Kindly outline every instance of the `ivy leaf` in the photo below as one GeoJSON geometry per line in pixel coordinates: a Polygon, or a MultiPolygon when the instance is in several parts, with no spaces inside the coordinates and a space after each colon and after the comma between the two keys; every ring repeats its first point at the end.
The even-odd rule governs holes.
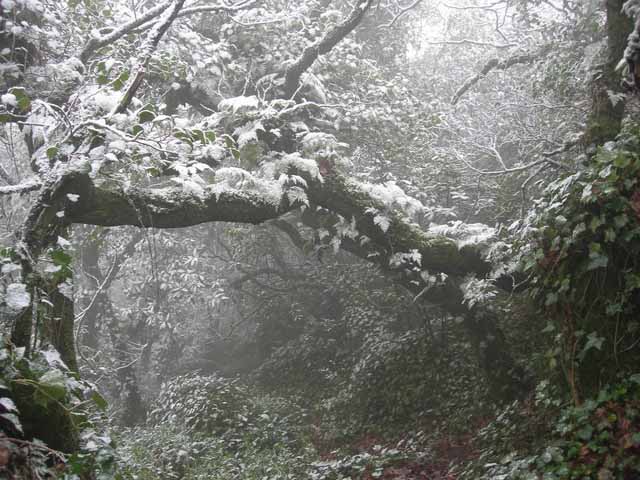
{"type": "Polygon", "coordinates": [[[605,340],[605,337],[599,337],[596,332],[591,332],[587,337],[587,341],[581,352],[579,353],[578,358],[579,360],[583,360],[586,355],[588,351],[594,348],[598,350],[602,350],[602,346],[605,340]]]}
{"type": "Polygon", "coordinates": [[[591,243],[589,246],[590,253],[589,254],[589,261],[587,267],[588,271],[606,267],[608,264],[608,256],[602,252],[602,246],[597,243],[591,243]]]}
{"type": "Polygon", "coordinates": [[[17,103],[18,108],[22,111],[26,111],[30,108],[31,102],[29,98],[26,93],[25,89],[21,87],[14,87],[9,89],[9,93],[14,95],[16,97],[17,103]]]}
{"type": "Polygon", "coordinates": [[[199,129],[191,129],[191,135],[193,139],[199,141],[203,144],[207,143],[206,142],[206,138],[205,135],[203,131],[199,129]]]}
{"type": "Polygon", "coordinates": [[[551,292],[546,295],[545,304],[545,306],[549,306],[554,304],[558,302],[558,294],[555,292],[551,292]]]}
{"type": "Polygon", "coordinates": [[[586,269],[589,271],[594,270],[599,268],[603,268],[607,267],[608,263],[608,257],[603,254],[599,254],[592,256],[590,254],[590,259],[586,269]]]}
{"type": "Polygon", "coordinates": [[[390,226],[390,222],[391,223],[389,218],[383,215],[376,215],[373,220],[374,224],[378,226],[383,232],[386,232],[390,226]]]}
{"type": "Polygon", "coordinates": [[[640,373],[636,373],[638,374],[634,374],[629,377],[629,380],[640,385],[640,373]]]}
{"type": "Polygon", "coordinates": [[[44,395],[49,397],[46,402],[47,404],[51,399],[61,401],[65,396],[67,392],[66,379],[62,371],[57,369],[53,369],[46,372],[38,381],[39,388],[44,395]]]}
{"type": "Polygon", "coordinates": [[[591,425],[587,425],[580,429],[577,433],[578,438],[582,439],[582,440],[586,441],[590,440],[593,434],[593,428],[591,425]]]}
{"type": "Polygon", "coordinates": [[[91,394],[91,399],[96,405],[99,409],[104,411],[108,408],[108,403],[103,396],[99,393],[95,391],[91,394]]]}
{"type": "Polygon", "coordinates": [[[49,160],[53,160],[56,156],[58,152],[58,147],[56,146],[52,146],[48,148],[47,147],[46,152],[47,157],[49,160]]]}
{"type": "Polygon", "coordinates": [[[56,265],[64,267],[69,267],[72,261],[72,257],[68,254],[62,250],[58,249],[51,251],[50,256],[54,263],[56,265]]]}
{"type": "Polygon", "coordinates": [[[146,109],[143,110],[141,110],[138,114],[139,122],[142,123],[151,122],[156,119],[156,115],[153,111],[146,109]]]}
{"type": "Polygon", "coordinates": [[[613,162],[614,166],[618,167],[619,168],[625,168],[631,163],[631,159],[628,156],[624,155],[620,155],[615,158],[613,162]]]}
{"type": "Polygon", "coordinates": [[[129,73],[128,71],[124,71],[112,82],[112,86],[115,91],[118,91],[122,89],[129,78],[129,73]]]}
{"type": "Polygon", "coordinates": [[[629,218],[626,214],[622,214],[615,217],[614,218],[614,223],[617,228],[623,228],[629,222],[629,218]]]}

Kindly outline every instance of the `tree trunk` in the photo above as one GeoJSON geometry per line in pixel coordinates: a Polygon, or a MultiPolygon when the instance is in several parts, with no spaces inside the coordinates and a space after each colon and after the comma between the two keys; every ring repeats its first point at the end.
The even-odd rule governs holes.
{"type": "Polygon", "coordinates": [[[602,70],[592,79],[592,96],[593,100],[585,137],[585,145],[601,145],[608,141],[614,140],[620,131],[625,108],[623,99],[615,100],[614,96],[622,93],[620,73],[616,72],[616,66],[623,59],[628,37],[633,30],[633,21],[622,12],[623,0],[606,0],[607,59],[602,66],[602,70]]]}
{"type": "Polygon", "coordinates": [[[48,293],[49,301],[54,305],[43,315],[42,322],[44,339],[49,341],[60,354],[62,359],[72,372],[78,372],[78,365],[76,351],[74,329],[74,301],[59,291],[59,285],[53,285],[51,289],[48,293]]]}

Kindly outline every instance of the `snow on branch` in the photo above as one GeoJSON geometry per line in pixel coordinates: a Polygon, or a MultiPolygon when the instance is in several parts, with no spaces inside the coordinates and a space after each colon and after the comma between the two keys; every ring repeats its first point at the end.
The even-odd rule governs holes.
{"type": "MultiPolygon", "coordinates": [[[[230,5],[209,5],[185,8],[178,13],[178,18],[179,18],[200,13],[213,13],[220,12],[233,13],[247,8],[253,6],[256,2],[256,0],[246,0],[236,4],[230,5]]],[[[155,20],[151,20],[139,26],[135,31],[138,32],[146,30],[150,28],[155,24],[155,20]]],[[[232,16],[230,20],[234,21],[232,16]]]]}
{"type": "Polygon", "coordinates": [[[124,113],[128,107],[141,84],[145,74],[146,68],[150,60],[153,53],[163,36],[177,17],[186,0],[174,0],[173,5],[164,13],[155,26],[149,33],[141,49],[141,57],[138,64],[136,75],[126,89],[124,94],[119,104],[112,113],[115,114],[124,113]]]}
{"type": "Polygon", "coordinates": [[[379,26],[379,28],[389,28],[393,26],[400,18],[411,10],[417,7],[423,0],[415,0],[409,5],[400,9],[400,11],[387,23],[379,26]]]}
{"type": "Polygon", "coordinates": [[[15,185],[11,185],[0,187],[0,196],[20,194],[24,194],[38,190],[43,186],[39,181],[35,180],[30,180],[20,184],[15,185]]]}
{"type": "Polygon", "coordinates": [[[129,22],[124,24],[107,34],[101,36],[99,32],[96,32],[86,45],[80,55],[80,60],[85,64],[95,52],[101,48],[113,43],[125,35],[158,16],[171,5],[171,1],[161,3],[150,9],[142,15],[129,22]]]}
{"type": "Polygon", "coordinates": [[[466,81],[456,92],[451,101],[452,106],[453,105],[457,104],[461,97],[494,69],[501,70],[505,70],[515,65],[531,63],[544,56],[551,51],[550,45],[547,45],[537,52],[533,53],[518,54],[502,60],[496,58],[490,59],[478,73],[466,81]]]}
{"type": "MultiPolygon", "coordinates": [[[[300,202],[290,200],[287,189],[282,189],[278,200],[259,189],[245,189],[216,183],[204,186],[198,193],[180,186],[160,188],[141,188],[93,179],[79,167],[70,170],[55,182],[44,186],[40,211],[33,213],[32,234],[28,235],[25,243],[36,247],[48,236],[49,224],[45,225],[40,221],[88,224],[104,226],[129,225],[148,228],[177,228],[218,221],[257,224],[280,217],[300,207],[300,202]],[[65,213],[62,218],[54,218],[56,211],[65,213]],[[42,208],[48,211],[47,215],[42,215],[42,208]],[[68,201],[73,197],[78,201],[68,201]]],[[[357,184],[336,173],[321,178],[307,168],[297,168],[297,163],[288,163],[288,174],[301,177],[307,186],[303,187],[310,202],[349,220],[355,234],[368,238],[374,244],[388,250],[383,256],[396,252],[416,252],[420,254],[423,268],[452,275],[461,275],[471,272],[481,274],[487,273],[490,268],[471,244],[462,248],[453,240],[426,232],[393,212],[388,213],[389,224],[383,231],[370,213],[372,208],[381,210],[385,207],[357,184]]]]}
{"type": "Polygon", "coordinates": [[[485,42],[468,39],[464,39],[460,40],[452,40],[430,41],[425,41],[424,44],[435,45],[472,45],[476,46],[489,47],[499,49],[513,48],[519,45],[518,43],[514,43],[498,44],[489,42],[485,42]]]}
{"type": "MultiPolygon", "coordinates": [[[[129,33],[136,31],[143,31],[153,27],[156,23],[156,18],[171,5],[170,1],[161,3],[150,9],[140,16],[129,22],[122,25],[117,28],[107,28],[97,32],[93,38],[86,44],[80,55],[80,60],[85,64],[97,50],[113,43],[129,33]]],[[[223,12],[232,12],[247,8],[256,3],[256,0],[247,0],[231,5],[212,5],[193,7],[183,9],[178,13],[178,17],[183,17],[200,13],[223,12]]]]}
{"type": "Polygon", "coordinates": [[[219,221],[256,224],[276,218],[298,206],[291,206],[284,198],[280,203],[273,203],[272,199],[251,190],[241,190],[233,188],[219,188],[215,185],[203,187],[202,192],[193,192],[179,186],[155,189],[149,188],[125,187],[95,183],[86,175],[76,179],[71,185],[69,191],[80,196],[81,201],[67,206],[64,217],[70,222],[106,226],[128,225],[149,228],[178,228],[219,221]]]}
{"type": "Polygon", "coordinates": [[[358,26],[366,13],[374,3],[374,0],[358,0],[350,14],[345,20],[327,32],[325,36],[305,49],[299,58],[286,69],[284,91],[286,97],[290,98],[294,96],[298,88],[301,77],[311,66],[315,62],[319,56],[327,53],[358,26]]]}

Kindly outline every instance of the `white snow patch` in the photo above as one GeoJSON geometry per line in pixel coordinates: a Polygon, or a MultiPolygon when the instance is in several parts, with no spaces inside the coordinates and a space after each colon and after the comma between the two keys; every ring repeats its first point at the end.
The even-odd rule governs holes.
{"type": "Polygon", "coordinates": [[[73,300],[73,286],[68,280],[58,285],[58,291],[63,295],[68,298],[68,299],[73,300]]]}
{"type": "Polygon", "coordinates": [[[288,154],[279,159],[275,163],[275,169],[274,174],[279,176],[280,173],[288,174],[290,169],[297,170],[308,175],[313,179],[322,180],[318,166],[315,160],[304,158],[297,152],[296,153],[288,154]]]}
{"type": "Polygon", "coordinates": [[[58,368],[61,367],[64,369],[68,370],[68,368],[61,358],[60,353],[51,346],[46,350],[42,350],[41,352],[50,367],[58,368]]]}
{"type": "Polygon", "coordinates": [[[4,104],[11,107],[17,107],[18,102],[17,101],[17,97],[14,95],[10,93],[5,93],[7,94],[3,94],[0,98],[3,104],[4,104]]]}
{"type": "Polygon", "coordinates": [[[2,265],[0,272],[3,274],[10,274],[16,272],[21,271],[22,267],[20,265],[13,263],[9,263],[2,265]]]}
{"type": "Polygon", "coordinates": [[[103,92],[97,92],[94,97],[94,101],[96,105],[106,111],[111,111],[117,107],[120,98],[119,94],[115,92],[111,93],[103,92]]]}
{"type": "Polygon", "coordinates": [[[22,283],[13,283],[8,285],[6,290],[5,301],[8,307],[15,310],[19,310],[28,307],[30,304],[31,299],[30,295],[27,291],[26,285],[22,283]]]}
{"type": "Polygon", "coordinates": [[[57,245],[63,249],[67,249],[71,247],[73,245],[68,240],[60,236],[58,236],[57,241],[57,245]]]}

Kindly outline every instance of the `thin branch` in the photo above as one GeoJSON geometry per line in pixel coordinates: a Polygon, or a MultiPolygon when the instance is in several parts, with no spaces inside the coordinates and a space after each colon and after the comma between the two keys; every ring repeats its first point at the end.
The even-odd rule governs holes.
{"type": "MultiPolygon", "coordinates": [[[[105,28],[98,32],[85,46],[80,55],[80,59],[85,65],[96,51],[108,45],[112,44],[124,36],[135,31],[143,31],[153,27],[156,22],[155,18],[162,14],[171,4],[171,1],[166,1],[148,10],[144,14],[137,18],[116,28],[105,28]]],[[[248,0],[232,6],[220,5],[193,7],[184,9],[179,12],[178,17],[182,17],[199,13],[216,12],[231,12],[240,10],[248,7],[254,4],[256,0],[248,0]]]]}
{"type": "MultiPolygon", "coordinates": [[[[543,164],[551,164],[561,169],[572,171],[571,167],[556,161],[549,158],[544,158],[522,166],[510,168],[506,168],[501,170],[489,171],[482,170],[475,167],[462,156],[460,155],[456,155],[458,159],[470,169],[476,173],[481,175],[496,176],[521,172],[534,168],[543,164]]],[[[554,151],[549,153],[551,153],[555,155],[554,151]]]]}
{"type": "Polygon", "coordinates": [[[144,13],[144,14],[132,21],[123,25],[104,36],[95,36],[89,40],[80,55],[81,62],[85,64],[96,51],[108,45],[113,43],[122,37],[159,15],[170,6],[171,2],[167,1],[160,4],[144,13]]]}
{"type": "MultiPolygon", "coordinates": [[[[226,12],[229,13],[235,12],[249,7],[255,4],[257,0],[248,0],[232,6],[223,6],[217,5],[211,6],[203,6],[186,8],[180,11],[177,18],[202,13],[226,12]]],[[[151,20],[141,25],[136,29],[134,31],[139,33],[150,28],[155,24],[155,20],[151,20]]]]}
{"type": "Polygon", "coordinates": [[[322,104],[314,102],[308,101],[302,101],[304,102],[297,103],[291,106],[277,112],[276,117],[280,117],[288,114],[293,113],[300,109],[308,107],[325,108],[330,108],[347,109],[346,105],[338,104],[322,104]]]}
{"type": "Polygon", "coordinates": [[[327,53],[358,26],[366,13],[371,7],[375,0],[358,0],[355,6],[348,17],[342,22],[329,31],[323,38],[306,48],[298,59],[285,70],[285,78],[284,93],[286,98],[292,98],[299,87],[301,77],[311,66],[316,61],[319,56],[327,53]]]}
{"type": "Polygon", "coordinates": [[[119,104],[114,110],[112,114],[124,113],[127,109],[140,86],[144,77],[147,67],[152,55],[163,36],[177,17],[184,4],[185,0],[174,0],[172,7],[165,12],[154,28],[150,31],[146,40],[142,47],[141,58],[139,62],[136,74],[132,81],[127,88],[119,104]]]}
{"type": "Polygon", "coordinates": [[[62,452],[48,447],[42,443],[33,442],[16,438],[5,436],[0,436],[0,440],[6,440],[10,442],[36,449],[44,451],[51,455],[56,457],[63,462],[66,463],[67,459],[66,454],[62,452]]]}
{"type": "Polygon", "coordinates": [[[546,46],[534,54],[523,54],[515,55],[504,60],[500,60],[497,58],[490,59],[478,73],[466,81],[458,90],[452,98],[451,102],[454,106],[465,93],[469,90],[489,73],[494,69],[505,70],[515,65],[529,63],[531,63],[547,54],[551,50],[550,46],[546,46]]]}
{"type": "Polygon", "coordinates": [[[379,26],[379,28],[389,28],[393,26],[401,17],[411,10],[418,6],[422,1],[423,0],[415,0],[413,3],[406,7],[401,9],[392,19],[389,23],[385,24],[379,26]]]}
{"type": "Polygon", "coordinates": [[[433,41],[429,41],[423,42],[430,45],[473,45],[478,46],[489,47],[499,49],[503,49],[512,48],[518,46],[518,43],[498,44],[493,43],[489,42],[484,42],[467,39],[460,40],[449,40],[433,41]]]}
{"type": "Polygon", "coordinates": [[[271,19],[268,20],[258,21],[247,23],[237,20],[233,17],[229,17],[232,22],[238,25],[246,27],[265,25],[271,24],[278,23],[288,20],[288,17],[284,17],[271,19]]]}
{"type": "Polygon", "coordinates": [[[451,5],[444,3],[443,6],[450,9],[459,10],[493,10],[497,6],[501,4],[505,3],[504,0],[499,0],[489,5],[469,6],[457,6],[451,5]]]}

